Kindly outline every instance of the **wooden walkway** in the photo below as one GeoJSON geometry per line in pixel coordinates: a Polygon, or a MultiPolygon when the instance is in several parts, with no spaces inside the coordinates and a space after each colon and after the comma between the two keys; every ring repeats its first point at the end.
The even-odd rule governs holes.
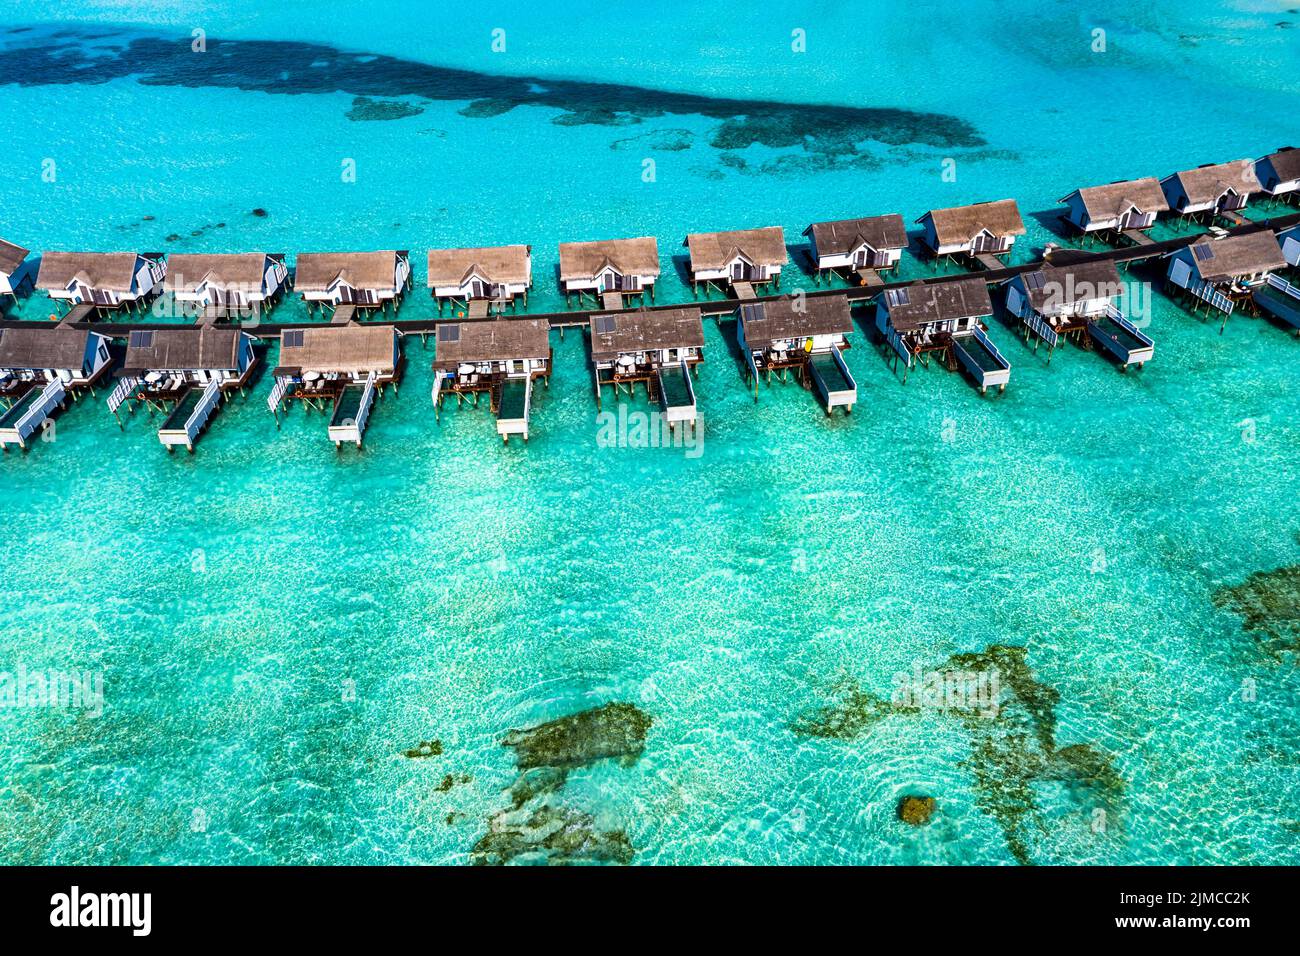
{"type": "MultiPolygon", "coordinates": [[[[993,286],[1021,273],[1037,270],[1043,263],[1036,261],[1014,266],[1002,266],[995,270],[976,271],[885,282],[878,286],[841,289],[802,289],[805,297],[844,296],[851,304],[869,301],[884,291],[916,284],[935,285],[976,277],[993,286]]],[[[1052,255],[1052,264],[1063,265],[1092,261],[1110,261],[1119,265],[1150,260],[1193,243],[1206,234],[1200,233],[1175,239],[1097,251],[1059,248],[1052,255]]],[[[602,308],[549,313],[521,313],[516,317],[546,320],[553,329],[586,327],[593,315],[604,314],[602,308]]],[[[646,306],[645,311],[680,309],[684,306],[699,305],[704,316],[720,316],[736,312],[739,300],[727,299],[662,303],[646,306]]],[[[175,323],[140,322],[82,322],[76,326],[120,338],[133,329],[154,329],[175,328],[175,323]]],[[[1265,230],[1280,231],[1300,224],[1300,212],[1292,212],[1228,230],[1233,236],[1265,230]]],[[[405,333],[432,332],[450,320],[434,318],[412,320],[392,319],[387,322],[405,333]]],[[[248,331],[255,336],[272,337],[284,329],[318,327],[320,323],[267,321],[248,331]]],[[[30,326],[30,320],[0,320],[0,328],[30,326]]],[[[789,297],[780,293],[755,297],[749,301],[780,301],[789,297]]],[[[622,313],[642,310],[623,308],[622,313]]],[[[809,276],[807,286],[813,285],[809,276]]]]}
{"type": "Polygon", "coordinates": [[[865,267],[855,270],[861,285],[867,288],[872,288],[879,289],[884,287],[885,283],[881,276],[874,268],[865,267]]]}

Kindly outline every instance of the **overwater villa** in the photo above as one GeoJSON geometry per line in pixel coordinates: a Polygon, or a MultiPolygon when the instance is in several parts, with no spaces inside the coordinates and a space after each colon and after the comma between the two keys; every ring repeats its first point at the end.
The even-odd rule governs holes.
{"type": "Polygon", "coordinates": [[[1009,380],[1010,365],[986,334],[986,322],[994,312],[987,285],[978,277],[931,284],[916,283],[902,288],[888,290],[879,298],[876,313],[876,326],[904,365],[904,375],[918,361],[928,364],[927,355],[937,353],[950,371],[965,369],[982,393],[995,386],[1002,391],[1009,380]]]}
{"type": "Polygon", "coordinates": [[[320,309],[330,309],[332,323],[343,325],[368,312],[378,311],[395,314],[405,293],[412,286],[412,273],[408,250],[387,250],[385,251],[342,253],[301,253],[296,257],[294,288],[304,299],[310,312],[320,309]]]}
{"type": "Polygon", "coordinates": [[[172,294],[179,305],[191,307],[198,312],[201,321],[208,324],[221,320],[258,316],[276,302],[284,294],[288,283],[289,273],[283,253],[250,252],[231,254],[208,254],[188,253],[174,254],[169,257],[164,289],[172,294]]]}
{"type": "Polygon", "coordinates": [[[1015,200],[1002,200],[929,211],[916,221],[923,227],[922,242],[936,260],[944,257],[967,258],[983,268],[998,269],[1004,267],[999,258],[1011,253],[1016,237],[1027,233],[1015,200]]]}
{"type": "Polygon", "coordinates": [[[376,398],[389,383],[396,388],[401,372],[401,356],[398,331],[392,325],[363,325],[354,323],[327,327],[285,330],[281,335],[280,364],[273,372],[275,382],[267,405],[278,420],[279,407],[298,401],[308,408],[331,412],[327,434],[337,448],[347,441],[359,448],[376,398]]]}
{"type": "Polygon", "coordinates": [[[1287,266],[1277,239],[1272,231],[1266,229],[1250,233],[1201,239],[1168,254],[1167,287],[1180,292],[1195,312],[1201,304],[1224,315],[1221,332],[1228,318],[1240,304],[1260,309],[1293,326],[1300,327],[1300,293],[1272,273],[1287,266]]]}
{"type": "Polygon", "coordinates": [[[31,273],[25,261],[30,250],[0,239],[0,298],[6,297],[15,301],[20,288],[31,281],[31,273]]]}
{"type": "Polygon", "coordinates": [[[816,394],[828,417],[838,405],[850,412],[856,400],[856,384],[840,352],[849,347],[845,335],[853,329],[848,300],[842,295],[802,297],[741,305],[738,312],[737,339],[746,363],[747,375],[753,382],[757,402],[760,375],[770,383],[773,375],[785,382],[788,371],[802,385],[816,394]]]}
{"type": "Polygon", "coordinates": [[[19,327],[0,330],[0,409],[0,448],[15,444],[25,449],[27,440],[49,420],[57,409],[64,405],[67,397],[93,388],[107,373],[111,361],[107,336],[62,325],[33,324],[33,327],[19,327]]]}
{"type": "Polygon", "coordinates": [[[1288,146],[1258,160],[1255,165],[1255,174],[1263,192],[1273,199],[1288,200],[1300,196],[1300,150],[1288,146]]]}
{"type": "Polygon", "coordinates": [[[1144,231],[1153,226],[1159,213],[1169,211],[1169,204],[1158,180],[1152,176],[1133,180],[1113,182],[1105,185],[1078,189],[1058,201],[1068,207],[1061,219],[1084,235],[1097,235],[1102,238],[1115,239],[1122,237],[1135,244],[1146,244],[1151,241],[1144,231]]]}
{"type": "Polygon", "coordinates": [[[203,326],[129,332],[125,365],[117,373],[118,383],[107,403],[116,417],[122,404],[132,402],[131,411],[140,405],[166,413],[158,433],[160,441],[170,452],[175,445],[183,445],[192,453],[194,444],[227,393],[243,389],[251,377],[257,360],[252,337],[238,329],[203,326]]]}
{"type": "Polygon", "coordinates": [[[560,283],[568,302],[570,295],[577,295],[580,305],[587,295],[602,307],[612,309],[622,308],[625,300],[634,300],[645,305],[646,292],[653,302],[654,285],[660,274],[657,240],[652,237],[633,238],[588,242],[560,243],[560,283]]]}
{"type": "Polygon", "coordinates": [[[1172,212],[1184,217],[1206,214],[1225,217],[1234,222],[1242,221],[1238,211],[1245,207],[1251,196],[1262,191],[1253,160],[1244,159],[1220,164],[1207,164],[1194,169],[1176,173],[1161,180],[1161,185],[1172,212]]]}
{"type": "Polygon", "coordinates": [[[597,404],[599,409],[603,386],[612,386],[616,396],[624,388],[631,394],[637,382],[645,383],[647,396],[657,399],[671,428],[679,421],[694,423],[696,419],[696,402],[692,374],[702,358],[703,334],[700,309],[696,307],[594,315],[590,320],[591,356],[594,368],[597,404]]]}
{"type": "Polygon", "coordinates": [[[35,286],[57,303],[66,303],[69,308],[65,321],[87,321],[102,313],[123,310],[140,312],[147,302],[161,293],[168,266],[161,253],[97,253],[47,252],[42,256],[35,286]]]}
{"type": "Polygon", "coordinates": [[[755,297],[755,288],[773,284],[779,289],[781,270],[788,260],[782,227],[765,227],[755,229],[689,234],[684,243],[689,248],[691,282],[694,294],[703,286],[707,296],[710,287],[716,287],[725,294],[729,288],[741,300],[755,297]]]}
{"type": "Polygon", "coordinates": [[[486,318],[490,311],[500,312],[520,299],[527,305],[527,295],[531,282],[531,247],[527,245],[431,250],[428,254],[428,284],[441,312],[445,303],[463,317],[486,318]]]}
{"type": "Polygon", "coordinates": [[[1125,291],[1115,264],[1107,259],[1060,266],[1045,264],[1040,268],[1018,274],[1004,283],[1007,310],[1023,324],[1026,337],[1047,344],[1050,354],[1061,338],[1070,338],[1086,349],[1096,344],[1115,357],[1123,369],[1133,363],[1141,367],[1153,356],[1154,342],[1124,316],[1116,304],[1125,291]]]}
{"type": "Polygon", "coordinates": [[[819,282],[823,273],[832,271],[856,276],[860,284],[869,286],[881,283],[879,273],[896,269],[908,242],[905,224],[900,214],[890,214],[873,217],[813,223],[802,233],[809,238],[811,256],[819,282]]]}
{"type": "Polygon", "coordinates": [[[548,323],[542,319],[521,318],[471,322],[446,323],[438,326],[435,338],[434,382],[432,396],[436,412],[440,412],[445,395],[454,394],[458,405],[470,398],[476,406],[480,393],[488,394],[491,408],[497,418],[497,432],[506,443],[512,434],[520,434],[527,442],[534,380],[541,378],[546,383],[551,372],[552,362],[548,323]]]}

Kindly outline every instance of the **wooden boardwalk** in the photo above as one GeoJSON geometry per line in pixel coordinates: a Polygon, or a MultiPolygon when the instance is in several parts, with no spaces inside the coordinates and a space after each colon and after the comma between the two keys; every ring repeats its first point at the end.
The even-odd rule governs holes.
{"type": "MultiPolygon", "coordinates": [[[[978,277],[992,286],[1018,274],[1036,270],[1042,266],[1041,261],[1000,268],[885,282],[877,286],[840,289],[801,289],[805,297],[844,296],[851,304],[871,300],[884,291],[916,284],[933,285],[978,277]]],[[[1060,248],[1054,251],[1051,261],[1058,266],[1093,261],[1110,261],[1120,265],[1150,260],[1193,243],[1206,234],[1200,233],[1175,239],[1097,251],[1060,248]]],[[[606,313],[602,308],[549,313],[521,313],[516,317],[546,320],[552,329],[586,327],[593,315],[606,313]]],[[[739,304],[736,298],[727,299],[661,303],[643,307],[645,311],[671,310],[698,304],[704,316],[719,316],[735,312],[739,304]]],[[[176,323],[142,322],[77,322],[77,328],[88,328],[112,337],[122,338],[131,330],[174,328],[176,323]]],[[[1228,230],[1233,236],[1267,230],[1276,232],[1300,224],[1300,212],[1293,212],[1228,230]]],[[[415,320],[390,319],[387,323],[404,333],[432,332],[449,319],[428,318],[415,320]]],[[[282,322],[267,321],[246,330],[254,336],[273,337],[284,329],[319,327],[318,322],[282,322]]],[[[0,328],[30,326],[30,320],[0,320],[0,328]]],[[[756,296],[749,301],[779,301],[789,298],[784,294],[756,296]]],[[[642,309],[624,308],[620,312],[636,312],[642,309]]]]}

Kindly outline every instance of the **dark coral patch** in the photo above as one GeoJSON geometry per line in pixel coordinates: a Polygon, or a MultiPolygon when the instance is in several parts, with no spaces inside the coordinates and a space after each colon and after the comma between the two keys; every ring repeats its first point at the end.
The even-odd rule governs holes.
{"type": "MultiPolygon", "coordinates": [[[[1082,743],[1056,748],[1058,691],[1038,680],[1028,664],[1026,648],[1007,645],[990,645],[980,652],[955,654],[935,673],[996,674],[999,697],[995,705],[936,711],[958,715],[971,736],[971,753],[963,763],[974,777],[977,807],[997,821],[1013,859],[1022,864],[1032,864],[1031,836],[1043,824],[1034,787],[1046,783],[1062,784],[1076,800],[1086,800],[1094,807],[1108,810],[1119,805],[1126,787],[1110,756],[1092,744],[1082,743]]],[[[921,713],[928,709],[907,695],[888,700],[850,683],[838,701],[795,720],[791,729],[800,735],[840,740],[855,739],[888,715],[921,713]]]]}
{"type": "Polygon", "coordinates": [[[352,121],[383,121],[396,120],[418,115],[424,112],[424,108],[409,102],[378,100],[363,96],[353,98],[351,109],[347,112],[346,117],[352,121]]]}
{"type": "Polygon", "coordinates": [[[630,863],[635,850],[623,829],[601,829],[592,814],[562,804],[560,795],[571,771],[610,758],[628,766],[643,752],[652,718],[631,703],[613,702],[528,728],[509,732],[501,743],[514,750],[520,774],[509,789],[510,806],[489,817],[488,830],[471,851],[471,861],[477,865],[497,865],[515,862],[556,864],[589,863],[630,863]]]}
{"type": "Polygon", "coordinates": [[[1213,595],[1215,605],[1240,615],[1244,629],[1263,636],[1274,650],[1300,651],[1300,565],[1290,565],[1267,571],[1255,572],[1239,585],[1219,588],[1213,595]]]}
{"type": "Polygon", "coordinates": [[[509,733],[503,741],[504,745],[515,750],[517,766],[522,770],[539,767],[568,768],[587,765],[597,760],[609,758],[635,759],[643,751],[647,732],[653,720],[636,706],[623,702],[612,702],[602,706],[557,719],[526,730],[516,730],[509,733]]]}

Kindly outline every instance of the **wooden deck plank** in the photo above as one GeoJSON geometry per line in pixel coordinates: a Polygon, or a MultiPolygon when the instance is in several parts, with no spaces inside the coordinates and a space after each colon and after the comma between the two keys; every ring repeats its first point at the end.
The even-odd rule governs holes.
{"type": "Polygon", "coordinates": [[[861,285],[868,288],[881,288],[885,285],[884,281],[875,268],[865,267],[855,270],[861,285]]]}

